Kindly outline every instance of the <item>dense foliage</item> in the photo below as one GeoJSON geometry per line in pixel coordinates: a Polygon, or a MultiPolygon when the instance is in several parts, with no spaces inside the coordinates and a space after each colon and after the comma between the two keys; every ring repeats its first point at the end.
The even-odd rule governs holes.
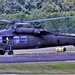
{"type": "MultiPolygon", "coordinates": [[[[18,20],[22,21],[35,19],[50,18],[54,17],[67,16],[75,16],[75,0],[0,0],[0,19],[16,20],[18,20]]],[[[31,24],[35,26],[36,25],[42,25],[42,27],[49,29],[56,29],[60,28],[61,32],[65,31],[66,28],[69,29],[69,32],[72,32],[72,30],[75,31],[74,26],[75,28],[75,18],[70,18],[72,19],[63,19],[51,21],[47,21],[39,23],[31,24]]]]}

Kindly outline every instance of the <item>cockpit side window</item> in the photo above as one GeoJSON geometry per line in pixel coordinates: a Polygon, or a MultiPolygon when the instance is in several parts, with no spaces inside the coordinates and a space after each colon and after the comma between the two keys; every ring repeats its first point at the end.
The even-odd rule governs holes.
{"type": "Polygon", "coordinates": [[[19,36],[14,36],[13,39],[14,43],[19,43],[19,36]]]}
{"type": "Polygon", "coordinates": [[[0,43],[2,43],[2,37],[0,37],[0,43]]]}
{"type": "Polygon", "coordinates": [[[25,36],[21,36],[21,40],[22,44],[23,42],[27,42],[27,37],[25,36]]]}

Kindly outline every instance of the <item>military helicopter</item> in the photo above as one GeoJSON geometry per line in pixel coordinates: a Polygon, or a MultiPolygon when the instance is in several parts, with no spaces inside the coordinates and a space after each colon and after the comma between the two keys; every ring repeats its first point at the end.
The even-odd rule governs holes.
{"type": "MultiPolygon", "coordinates": [[[[25,28],[22,26],[23,27],[19,27],[19,25],[26,25],[30,23],[40,22],[45,21],[54,20],[68,18],[72,18],[72,16],[67,16],[65,17],[50,18],[46,19],[35,20],[31,20],[23,22],[14,22],[7,20],[0,20],[0,25],[6,24],[10,24],[11,25],[12,23],[12,28],[6,29],[0,31],[0,55],[4,55],[7,51],[8,53],[8,55],[12,55],[14,54],[13,50],[20,49],[30,49],[35,48],[33,49],[37,48],[41,48],[50,47],[59,46],[70,45],[74,45],[75,47],[75,36],[63,35],[56,35],[45,30],[46,29],[41,28],[37,29],[39,28],[25,28]]],[[[63,48],[63,51],[66,51],[66,48],[63,48]]]]}

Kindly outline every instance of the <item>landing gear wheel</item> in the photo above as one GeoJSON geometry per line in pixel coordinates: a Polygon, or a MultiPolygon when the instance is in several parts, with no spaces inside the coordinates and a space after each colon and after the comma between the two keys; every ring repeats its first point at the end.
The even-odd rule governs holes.
{"type": "Polygon", "coordinates": [[[8,55],[13,55],[13,51],[11,49],[9,52],[8,50],[8,55]]]}
{"type": "Polygon", "coordinates": [[[13,55],[13,52],[11,44],[9,47],[8,54],[9,55],[13,55]]]}
{"type": "Polygon", "coordinates": [[[66,52],[66,48],[64,46],[63,51],[66,52]]]}
{"type": "Polygon", "coordinates": [[[5,53],[6,52],[1,50],[0,53],[0,55],[4,55],[5,53]]]}

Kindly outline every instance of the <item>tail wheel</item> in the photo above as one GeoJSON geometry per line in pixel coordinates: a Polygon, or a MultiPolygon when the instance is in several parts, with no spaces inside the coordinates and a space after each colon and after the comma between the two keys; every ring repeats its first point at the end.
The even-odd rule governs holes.
{"type": "Polygon", "coordinates": [[[66,50],[65,46],[63,49],[64,53],[66,50]]]}
{"type": "Polygon", "coordinates": [[[4,55],[5,53],[5,51],[1,50],[0,51],[0,55],[4,55]]]}

